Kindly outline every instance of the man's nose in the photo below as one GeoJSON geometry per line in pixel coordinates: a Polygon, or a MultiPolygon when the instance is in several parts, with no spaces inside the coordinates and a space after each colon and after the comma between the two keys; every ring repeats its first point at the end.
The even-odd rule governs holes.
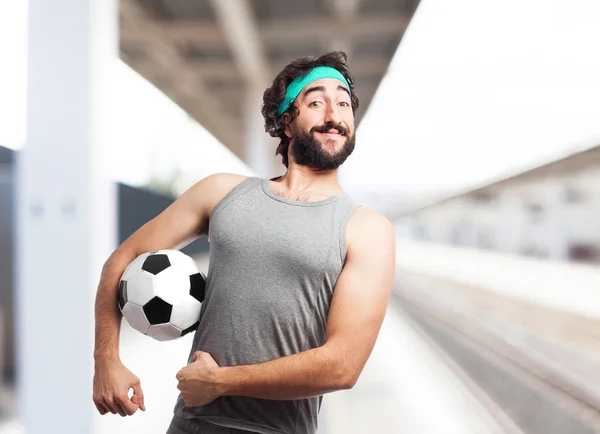
{"type": "Polygon", "coordinates": [[[334,105],[328,105],[325,115],[325,123],[333,123],[331,124],[337,125],[341,122],[341,118],[339,114],[339,112],[336,106],[334,105]]]}

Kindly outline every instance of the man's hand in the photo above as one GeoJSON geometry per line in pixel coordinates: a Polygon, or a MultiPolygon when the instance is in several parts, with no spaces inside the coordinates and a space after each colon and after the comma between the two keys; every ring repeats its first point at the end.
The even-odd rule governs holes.
{"type": "Polygon", "coordinates": [[[96,363],[93,384],[93,401],[100,414],[103,415],[109,412],[123,416],[134,414],[138,408],[145,412],[144,398],[139,379],[132,373],[118,360],[112,361],[97,361],[96,363]],[[128,393],[132,387],[134,392],[130,399],[128,393]]]}
{"type": "Polygon", "coordinates": [[[221,395],[220,389],[216,380],[216,373],[219,367],[215,360],[208,353],[200,351],[196,351],[193,355],[191,363],[179,371],[176,376],[178,383],[178,388],[181,392],[182,399],[188,407],[193,407],[205,405],[213,401],[221,395]]]}

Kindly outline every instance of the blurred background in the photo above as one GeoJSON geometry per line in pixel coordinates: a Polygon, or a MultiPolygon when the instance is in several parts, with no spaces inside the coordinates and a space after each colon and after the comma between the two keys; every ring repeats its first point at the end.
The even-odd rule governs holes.
{"type": "MultiPolygon", "coordinates": [[[[273,156],[277,142],[265,135],[260,110],[262,93],[282,67],[297,57],[341,49],[347,53],[360,99],[356,150],[340,170],[340,184],[356,201],[386,215],[395,224],[397,237],[397,281],[379,339],[356,387],[324,397],[319,433],[600,433],[600,69],[600,3],[594,0],[228,0],[31,0],[0,3],[0,426],[0,434],[166,432],[177,394],[175,374],[186,362],[192,336],[158,344],[123,324],[120,354],[126,366],[142,379],[148,412],[124,419],[113,415],[99,417],[92,403],[93,303],[101,266],[115,246],[197,181],[217,171],[271,177],[285,173],[280,159],[273,156]]],[[[209,243],[202,238],[184,249],[207,272],[209,243]]]]}

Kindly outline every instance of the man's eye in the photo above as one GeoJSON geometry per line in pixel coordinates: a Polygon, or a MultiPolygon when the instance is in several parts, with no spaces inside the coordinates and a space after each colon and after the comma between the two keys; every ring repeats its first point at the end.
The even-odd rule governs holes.
{"type": "Polygon", "coordinates": [[[319,101],[314,101],[309,104],[309,107],[316,107],[322,103],[319,101]]]}
{"type": "Polygon", "coordinates": [[[343,101],[344,102],[340,102],[341,105],[345,107],[349,107],[351,105],[347,102],[343,101]]]}

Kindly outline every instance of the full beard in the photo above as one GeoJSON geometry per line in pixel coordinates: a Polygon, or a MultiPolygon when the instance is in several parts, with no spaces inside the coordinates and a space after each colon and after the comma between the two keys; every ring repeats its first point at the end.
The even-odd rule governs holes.
{"type": "Polygon", "coordinates": [[[323,171],[332,170],[336,170],[352,153],[355,147],[355,134],[349,135],[346,129],[328,124],[321,126],[312,128],[309,133],[292,128],[293,138],[293,142],[291,145],[290,153],[296,164],[323,171]],[[346,139],[338,152],[332,154],[324,148],[331,140],[321,143],[315,136],[315,132],[324,132],[331,129],[335,129],[346,134],[346,139]]]}

